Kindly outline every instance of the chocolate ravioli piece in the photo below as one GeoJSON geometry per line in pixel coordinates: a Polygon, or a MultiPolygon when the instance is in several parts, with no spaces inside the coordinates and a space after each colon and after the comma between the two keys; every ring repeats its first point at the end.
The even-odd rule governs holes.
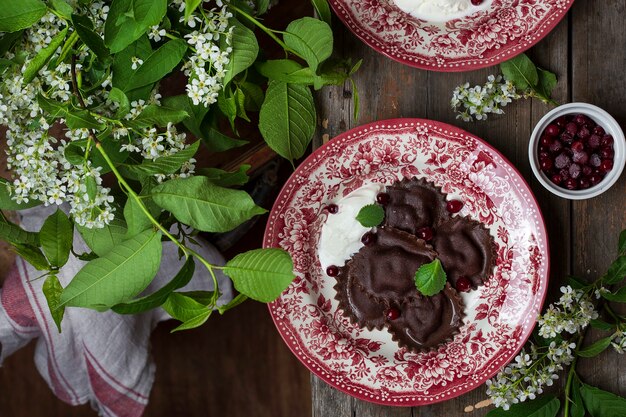
{"type": "Polygon", "coordinates": [[[395,300],[399,302],[410,297],[419,296],[414,281],[414,276],[419,267],[434,260],[436,253],[422,240],[410,234],[388,227],[382,227],[377,229],[374,242],[369,245],[362,247],[342,269],[342,274],[351,279],[352,285],[358,285],[371,297],[379,301],[395,300]]]}
{"type": "Polygon", "coordinates": [[[445,288],[439,293],[433,296],[415,298],[400,305],[400,316],[396,319],[388,322],[389,328],[393,338],[398,344],[416,352],[429,349],[451,339],[457,332],[462,324],[463,312],[463,303],[459,295],[447,282],[445,288]]]}
{"type": "Polygon", "coordinates": [[[388,203],[385,208],[385,214],[386,218],[385,225],[399,229],[412,234],[417,234],[417,230],[424,227],[432,227],[436,226],[443,221],[449,219],[449,214],[446,209],[446,204],[445,195],[434,184],[423,179],[414,178],[410,180],[406,179],[391,186],[387,187],[386,192],[390,198],[388,203]]]}
{"type": "Polygon", "coordinates": [[[366,327],[370,330],[375,328],[381,330],[385,323],[385,313],[388,307],[386,303],[377,300],[367,295],[365,291],[358,285],[354,285],[353,278],[340,275],[337,278],[337,283],[334,287],[337,292],[335,297],[339,302],[339,308],[343,310],[344,316],[348,317],[350,321],[362,327],[366,327]]]}
{"type": "Polygon", "coordinates": [[[474,289],[482,284],[491,276],[496,260],[496,252],[494,240],[487,229],[480,223],[465,217],[454,217],[441,225],[436,229],[432,242],[447,275],[448,280],[454,287],[459,277],[464,276],[470,280],[474,289]]]}

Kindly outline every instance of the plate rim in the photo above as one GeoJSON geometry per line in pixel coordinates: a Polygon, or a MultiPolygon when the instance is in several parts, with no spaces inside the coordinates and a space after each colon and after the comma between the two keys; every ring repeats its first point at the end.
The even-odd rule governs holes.
{"type": "MultiPolygon", "coordinates": [[[[538,224],[545,240],[546,250],[545,254],[546,272],[544,289],[539,305],[538,314],[543,309],[548,293],[550,278],[550,245],[544,216],[535,194],[527,181],[516,166],[497,149],[485,140],[459,127],[447,123],[429,119],[419,118],[395,118],[374,121],[355,127],[337,135],[314,151],[304,160],[299,164],[282,187],[270,211],[263,238],[263,248],[272,248],[276,246],[267,245],[268,237],[270,230],[271,220],[280,202],[280,198],[298,175],[300,170],[332,146],[332,142],[366,130],[371,131],[386,125],[415,124],[421,123],[448,130],[452,133],[456,133],[466,135],[480,143],[502,159],[513,171],[521,181],[521,186],[525,187],[539,215],[538,224]]],[[[472,391],[484,385],[485,381],[491,378],[512,361],[527,343],[536,325],[536,321],[526,332],[520,335],[521,344],[502,360],[502,367],[496,367],[491,371],[486,371],[487,379],[478,385],[466,387],[451,395],[433,399],[426,402],[417,400],[413,402],[408,400],[401,403],[383,399],[378,400],[355,391],[351,391],[341,388],[340,384],[322,375],[322,369],[318,370],[297,352],[296,343],[289,341],[290,335],[282,329],[272,311],[273,302],[267,304],[268,311],[276,328],[284,342],[295,357],[313,374],[327,384],[345,394],[363,401],[381,405],[399,407],[409,407],[430,405],[450,400],[472,391]]]]}
{"type": "Polygon", "coordinates": [[[364,31],[358,27],[352,24],[351,20],[341,12],[340,5],[343,0],[328,0],[334,13],[348,30],[362,42],[377,52],[388,58],[408,66],[429,71],[450,73],[471,71],[489,67],[496,65],[513,58],[527,51],[540,42],[554,30],[559,23],[566,17],[574,3],[575,0],[565,0],[568,2],[560,16],[547,23],[542,34],[528,43],[521,45],[518,42],[518,48],[506,54],[501,54],[494,58],[470,58],[477,63],[473,64],[454,66],[446,62],[444,65],[429,65],[421,63],[419,59],[413,61],[406,58],[400,54],[394,54],[392,50],[386,51],[373,39],[364,31]]]}

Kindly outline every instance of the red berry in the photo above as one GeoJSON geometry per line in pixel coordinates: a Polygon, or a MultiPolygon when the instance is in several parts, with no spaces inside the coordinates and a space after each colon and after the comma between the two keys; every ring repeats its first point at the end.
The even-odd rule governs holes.
{"type": "Polygon", "coordinates": [[[570,178],[565,181],[565,188],[566,188],[570,190],[574,190],[578,188],[578,182],[576,179],[570,178]]]}
{"type": "Polygon", "coordinates": [[[602,137],[601,144],[603,146],[612,146],[614,142],[612,135],[608,134],[607,134],[602,137]]]}
{"type": "Polygon", "coordinates": [[[576,163],[583,165],[587,163],[589,159],[589,154],[586,152],[583,151],[579,152],[574,152],[572,158],[572,160],[576,163]]]}
{"type": "Polygon", "coordinates": [[[553,162],[552,160],[548,158],[545,158],[540,160],[540,167],[542,171],[546,172],[553,168],[553,162]]]}
{"type": "Polygon", "coordinates": [[[334,265],[330,265],[326,270],[326,274],[331,277],[334,277],[338,275],[339,273],[339,268],[336,266],[334,265]]]}
{"type": "Polygon", "coordinates": [[[601,142],[601,137],[595,134],[594,134],[590,136],[588,140],[588,144],[590,148],[594,149],[600,146],[601,142]]]}
{"type": "Polygon", "coordinates": [[[612,170],[614,164],[612,159],[603,159],[600,165],[600,170],[604,172],[608,172],[611,170],[612,170]]]}
{"type": "Polygon", "coordinates": [[[568,116],[561,116],[555,120],[555,123],[558,127],[563,128],[566,126],[569,121],[569,120],[568,116]]]}
{"type": "Polygon", "coordinates": [[[376,239],[375,234],[370,232],[367,232],[362,236],[361,241],[364,245],[369,245],[373,243],[376,239]]]}
{"type": "Polygon", "coordinates": [[[582,114],[575,115],[573,120],[577,125],[582,126],[590,123],[591,121],[588,117],[582,114]]]}
{"type": "Polygon", "coordinates": [[[579,180],[579,185],[581,189],[586,189],[590,187],[591,186],[591,182],[588,178],[584,178],[584,177],[579,180]]]}
{"type": "Polygon", "coordinates": [[[326,210],[327,209],[329,213],[334,214],[336,214],[337,213],[339,209],[337,205],[335,204],[330,204],[326,206],[326,210]]]}
{"type": "Polygon", "coordinates": [[[603,146],[605,147],[602,147],[599,154],[601,158],[606,159],[610,159],[614,157],[614,151],[612,147],[608,146],[603,146]]]}
{"type": "Polygon", "coordinates": [[[601,136],[605,135],[606,132],[605,131],[601,126],[597,126],[593,129],[593,133],[597,135],[601,136]]]}
{"type": "Polygon", "coordinates": [[[539,156],[540,161],[541,159],[545,159],[550,157],[550,154],[547,152],[541,152],[540,151],[539,156]]]}
{"type": "Polygon", "coordinates": [[[398,319],[400,316],[400,310],[394,307],[392,307],[388,309],[386,313],[386,318],[391,321],[398,319]]]}
{"type": "Polygon", "coordinates": [[[431,240],[433,236],[433,232],[431,228],[429,227],[425,227],[418,229],[416,235],[421,239],[426,240],[424,241],[429,241],[431,240]]]}
{"type": "Polygon", "coordinates": [[[580,141],[576,141],[571,144],[571,150],[575,152],[581,152],[584,148],[584,144],[580,141]]]}
{"type": "Polygon", "coordinates": [[[574,138],[574,135],[570,134],[569,132],[565,131],[560,136],[561,141],[566,144],[571,144],[574,138]]]}
{"type": "Polygon", "coordinates": [[[573,163],[569,168],[569,173],[571,178],[573,179],[577,179],[581,174],[581,168],[579,164],[573,163]]]}
{"type": "Polygon", "coordinates": [[[568,168],[564,168],[560,170],[558,174],[562,177],[563,180],[568,180],[566,179],[570,178],[569,170],[568,168]]]}
{"type": "Polygon", "coordinates": [[[594,174],[589,177],[591,184],[591,185],[595,185],[601,182],[603,178],[600,174],[594,174]]]}
{"type": "Polygon", "coordinates": [[[557,136],[560,132],[561,130],[558,126],[554,124],[550,124],[545,130],[545,133],[550,136],[557,136]]]}
{"type": "Polygon", "coordinates": [[[556,153],[560,152],[563,148],[563,147],[562,143],[558,140],[554,140],[550,146],[549,148],[552,153],[556,153]]]}
{"type": "Polygon", "coordinates": [[[484,0],[471,0],[471,4],[475,6],[479,6],[479,5],[483,4],[484,0]]]}
{"type": "Polygon", "coordinates": [[[579,128],[577,124],[573,122],[571,122],[567,124],[565,128],[567,132],[571,134],[572,135],[576,135],[578,132],[579,128]]]}
{"type": "Polygon", "coordinates": [[[582,169],[582,172],[584,176],[588,177],[592,174],[593,170],[589,165],[584,165],[582,169]]]}
{"type": "Polygon", "coordinates": [[[472,287],[470,280],[466,277],[465,276],[461,276],[457,279],[456,283],[456,287],[457,291],[462,292],[468,292],[472,287]]]}
{"type": "Polygon", "coordinates": [[[556,184],[559,185],[560,185],[563,180],[563,179],[560,174],[555,174],[551,177],[551,181],[556,184]]]}
{"type": "Polygon", "coordinates": [[[599,167],[601,163],[601,159],[599,155],[595,153],[590,156],[590,164],[594,167],[599,167]]]}
{"type": "Polygon", "coordinates": [[[390,200],[390,198],[389,194],[381,192],[377,195],[376,199],[379,204],[384,205],[388,204],[390,200]]]}
{"type": "Polygon", "coordinates": [[[542,136],[540,140],[540,144],[542,148],[549,148],[551,145],[553,141],[553,138],[549,136],[545,135],[543,136],[542,136]]]}
{"type": "Polygon", "coordinates": [[[449,212],[453,214],[458,212],[462,209],[463,205],[463,202],[459,200],[452,200],[447,202],[446,207],[448,211],[449,212]]]}
{"type": "Polygon", "coordinates": [[[583,127],[578,131],[577,136],[582,139],[584,139],[583,140],[588,138],[591,134],[590,130],[587,128],[585,127],[583,127]]]}
{"type": "Polygon", "coordinates": [[[570,157],[564,153],[562,153],[556,157],[554,164],[556,168],[560,169],[564,168],[568,168],[571,162],[570,157]]]}

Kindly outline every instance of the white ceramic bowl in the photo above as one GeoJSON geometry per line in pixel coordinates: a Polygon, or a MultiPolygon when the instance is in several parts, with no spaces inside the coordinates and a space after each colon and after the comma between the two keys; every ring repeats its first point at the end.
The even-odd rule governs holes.
{"type": "Polygon", "coordinates": [[[616,120],[606,111],[594,105],[585,103],[571,103],[557,107],[545,115],[536,126],[531,136],[529,144],[529,159],[534,175],[544,187],[553,193],[561,197],[572,200],[581,200],[595,197],[607,190],[617,181],[623,171],[626,160],[626,142],[624,133],[616,120]],[[569,190],[553,183],[540,169],[538,153],[539,140],[546,127],[559,116],[568,115],[585,114],[605,129],[607,133],[614,137],[614,167],[603,179],[600,183],[587,189],[581,190],[569,190]]]}

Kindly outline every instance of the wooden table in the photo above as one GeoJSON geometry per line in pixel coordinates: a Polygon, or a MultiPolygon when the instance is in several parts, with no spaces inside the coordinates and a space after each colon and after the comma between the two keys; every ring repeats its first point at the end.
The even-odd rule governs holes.
{"type": "MultiPolygon", "coordinates": [[[[497,67],[466,73],[449,74],[423,71],[405,66],[382,56],[362,43],[335,18],[336,51],[341,56],[365,60],[355,78],[361,97],[361,109],[359,121],[354,121],[350,85],[325,89],[317,96],[319,115],[327,128],[319,131],[314,146],[360,124],[391,118],[414,117],[433,119],[456,125],[481,137],[497,148],[517,167],[530,184],[539,202],[544,215],[550,242],[551,262],[550,301],[558,296],[559,288],[567,275],[594,278],[603,273],[615,256],[619,231],[626,228],[626,174],[606,193],[594,199],[578,202],[571,202],[552,195],[535,180],[530,168],[527,155],[528,141],[534,125],[550,108],[538,101],[521,100],[506,107],[506,115],[496,116],[485,122],[465,123],[457,120],[449,105],[452,91],[460,83],[484,84],[487,75],[499,72],[497,67]]],[[[579,101],[596,104],[611,113],[624,128],[626,124],[626,0],[576,0],[572,10],[554,31],[529,52],[536,64],[557,73],[559,82],[553,97],[560,103],[579,101]]],[[[487,398],[482,386],[471,393],[437,405],[413,408],[397,408],[378,406],[355,399],[332,388],[317,378],[312,376],[313,417],[452,417],[465,415],[473,417],[483,416],[491,407],[464,413],[465,408],[487,398]]],[[[578,368],[584,381],[622,395],[626,393],[626,357],[612,352],[606,352],[592,361],[583,359],[578,368]]]]}

